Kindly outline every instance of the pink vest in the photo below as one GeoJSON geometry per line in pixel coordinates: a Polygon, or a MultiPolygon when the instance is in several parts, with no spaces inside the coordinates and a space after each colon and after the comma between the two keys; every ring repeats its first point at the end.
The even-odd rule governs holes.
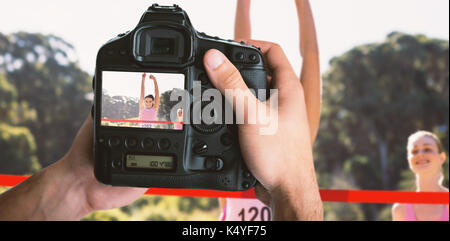
{"type": "MultiPolygon", "coordinates": [[[[139,116],[139,120],[148,121],[155,121],[156,119],[156,113],[154,108],[144,108],[140,111],[139,116]]],[[[139,123],[139,127],[150,128],[154,127],[153,126],[153,124],[149,123],[139,123]]]]}
{"type": "MultiPolygon", "coordinates": [[[[415,214],[414,208],[412,204],[406,204],[405,207],[406,205],[405,221],[418,221],[415,214]]],[[[436,220],[439,221],[449,221],[449,211],[447,207],[448,206],[445,206],[443,215],[442,216],[440,220],[436,220]]]]}

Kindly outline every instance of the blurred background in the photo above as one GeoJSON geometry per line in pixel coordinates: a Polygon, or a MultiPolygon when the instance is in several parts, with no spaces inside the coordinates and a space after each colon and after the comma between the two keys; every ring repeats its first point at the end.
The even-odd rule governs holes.
{"type": "MultiPolygon", "coordinates": [[[[449,1],[443,0],[363,0],[311,1],[318,33],[322,76],[324,85],[322,114],[319,134],[314,151],[320,189],[415,190],[414,175],[409,171],[406,155],[407,137],[418,129],[432,131],[440,137],[448,154],[449,146],[449,1]]],[[[153,1],[65,1],[47,0],[35,1],[16,0],[1,3],[0,12],[0,174],[30,175],[58,160],[67,152],[77,131],[89,113],[92,99],[92,75],[94,71],[96,54],[101,45],[118,34],[134,28],[142,14],[153,1]]],[[[218,220],[220,212],[217,199],[167,196],[144,196],[133,204],[119,209],[92,213],[84,220],[218,220]]],[[[289,0],[277,1],[254,0],[252,4],[253,38],[280,43],[298,74],[300,72],[301,61],[298,44],[298,25],[294,2],[289,0]]],[[[160,4],[178,4],[188,12],[195,29],[227,39],[232,39],[236,0],[180,1],[159,0],[160,4]]],[[[391,205],[374,204],[325,203],[325,220],[391,220],[391,205]]],[[[444,167],[445,183],[448,188],[448,160],[444,167]]],[[[7,189],[0,187],[0,192],[7,189]]]]}

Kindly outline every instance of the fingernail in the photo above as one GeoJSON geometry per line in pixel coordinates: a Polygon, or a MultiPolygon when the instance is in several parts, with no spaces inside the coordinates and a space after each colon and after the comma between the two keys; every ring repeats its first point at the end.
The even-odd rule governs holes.
{"type": "Polygon", "coordinates": [[[212,50],[208,52],[206,58],[206,63],[207,67],[211,70],[215,70],[217,68],[224,62],[225,58],[225,57],[220,51],[216,50],[212,50]]]}

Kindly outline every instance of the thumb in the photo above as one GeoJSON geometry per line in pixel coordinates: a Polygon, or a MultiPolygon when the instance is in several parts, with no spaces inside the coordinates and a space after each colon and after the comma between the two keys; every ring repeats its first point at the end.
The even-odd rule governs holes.
{"type": "Polygon", "coordinates": [[[252,111],[252,109],[248,107],[255,107],[259,103],[253,93],[249,89],[237,68],[228,60],[224,54],[217,50],[211,49],[205,53],[204,60],[204,65],[209,78],[214,86],[223,94],[228,102],[233,105],[233,109],[235,110],[237,115],[245,114],[241,116],[248,116],[248,111],[252,111]],[[236,105],[241,106],[243,105],[244,109],[236,108],[236,105]]]}
{"type": "Polygon", "coordinates": [[[216,88],[220,90],[224,94],[225,89],[229,89],[233,90],[236,89],[247,90],[248,88],[242,78],[239,72],[236,68],[226,57],[223,53],[217,50],[214,49],[207,51],[204,57],[204,64],[208,75],[211,81],[216,88]]]}

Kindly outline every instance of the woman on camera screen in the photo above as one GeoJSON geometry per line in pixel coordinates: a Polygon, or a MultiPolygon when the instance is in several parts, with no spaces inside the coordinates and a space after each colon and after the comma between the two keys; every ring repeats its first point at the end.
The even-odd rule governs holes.
{"type": "Polygon", "coordinates": [[[155,126],[152,122],[157,120],[157,116],[159,108],[159,91],[157,81],[153,75],[149,75],[149,79],[153,80],[155,91],[155,96],[151,95],[145,96],[145,81],[146,75],[145,72],[142,76],[141,91],[139,105],[139,121],[145,121],[140,123],[139,127],[146,128],[152,128],[155,126]]]}

